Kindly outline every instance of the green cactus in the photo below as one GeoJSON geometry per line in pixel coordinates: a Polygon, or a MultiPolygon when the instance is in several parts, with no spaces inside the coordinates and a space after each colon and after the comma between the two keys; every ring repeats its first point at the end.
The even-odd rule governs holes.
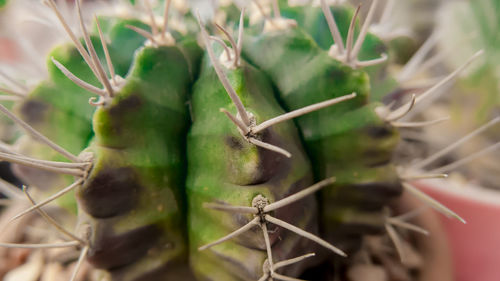
{"type": "MultiPolygon", "coordinates": [[[[365,224],[368,233],[376,233],[382,231],[384,222],[382,208],[394,196],[398,196],[401,192],[395,168],[390,163],[392,153],[398,140],[397,131],[387,126],[384,121],[376,112],[377,104],[367,104],[369,99],[369,78],[364,71],[354,69],[330,57],[325,51],[321,50],[307,34],[298,27],[292,27],[287,29],[266,32],[251,39],[245,44],[244,54],[254,63],[269,74],[279,90],[279,96],[287,110],[293,110],[317,102],[353,92],[357,94],[356,98],[333,107],[309,114],[298,118],[297,122],[305,142],[307,150],[314,164],[316,179],[335,176],[338,180],[334,186],[325,188],[322,193],[324,225],[325,232],[333,237],[337,237],[343,232],[338,225],[344,225],[346,229],[353,228],[349,225],[360,225],[355,230],[358,234],[365,224]],[[356,220],[371,217],[369,224],[356,220]],[[352,211],[359,212],[359,216],[353,216],[352,211]],[[383,193],[385,199],[376,196],[383,193]],[[374,214],[379,211],[378,219],[374,214]]],[[[345,236],[352,238],[354,234],[346,231],[345,236]]]]}
{"type": "MultiPolygon", "coordinates": [[[[367,235],[392,236],[394,231],[388,220],[390,205],[405,189],[447,215],[457,215],[408,184],[411,175],[404,174],[392,160],[400,139],[400,130],[406,123],[398,121],[419,101],[437,89],[440,84],[395,110],[379,102],[382,96],[400,87],[388,70],[394,52],[377,36],[368,32],[372,9],[363,25],[359,25],[356,16],[359,11],[346,4],[338,7],[284,7],[243,33],[243,27],[251,22],[243,14],[236,14],[234,5],[226,8],[228,27],[238,27],[236,41],[225,27],[207,24],[207,29],[221,31],[229,42],[210,36],[200,21],[201,31],[178,32],[167,28],[168,16],[159,24],[152,8],[147,5],[148,22],[128,17],[99,16],[90,36],[83,21],[80,1],[76,1],[83,38],[78,40],[61,16],[62,22],[74,44],[57,46],[48,56],[49,78],[39,84],[14,106],[18,118],[4,107],[0,109],[29,132],[19,140],[19,152],[0,154],[2,158],[15,163],[18,176],[27,184],[37,186],[46,199],[19,214],[16,218],[41,207],[60,197],[59,205],[73,211],[77,225],[73,240],[63,245],[82,249],[79,262],[85,258],[101,273],[101,281],[178,280],[292,280],[321,264],[350,263],[339,256],[356,255],[367,235]],[[205,55],[195,39],[199,35],[206,50],[205,55]],[[329,20],[333,11],[336,27],[329,20]]],[[[60,16],[55,1],[49,0],[47,5],[60,16]]],[[[168,15],[170,2],[165,0],[164,14],[168,15]]],[[[454,78],[458,71],[445,79],[454,78]]]]}

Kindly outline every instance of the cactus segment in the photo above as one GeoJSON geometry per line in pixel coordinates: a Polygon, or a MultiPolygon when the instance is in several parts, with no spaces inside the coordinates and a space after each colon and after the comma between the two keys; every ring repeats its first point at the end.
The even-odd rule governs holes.
{"type": "MultiPolygon", "coordinates": [[[[319,48],[314,41],[298,28],[291,28],[278,32],[267,32],[245,40],[243,55],[268,74],[279,89],[279,97],[287,110],[292,110],[305,106],[312,102],[317,102],[353,91],[359,94],[357,98],[334,107],[328,108],[297,118],[297,123],[304,139],[308,154],[313,162],[316,179],[332,176],[339,177],[340,181],[322,191],[323,226],[330,239],[341,246],[352,237],[356,237],[358,245],[360,237],[354,234],[371,233],[384,230],[382,208],[392,198],[399,196],[402,190],[395,167],[390,164],[392,153],[399,139],[398,132],[376,113],[376,108],[381,105],[368,103],[370,89],[368,75],[363,71],[353,69],[329,57],[327,53],[319,48]],[[350,206],[343,206],[341,193],[352,199],[350,206]],[[340,226],[351,229],[348,231],[337,231],[340,226]],[[353,229],[348,225],[361,225],[353,229]],[[376,174],[383,171],[383,177],[376,174]],[[380,197],[374,195],[384,194],[380,197]]],[[[349,245],[344,250],[352,250],[356,248],[349,245]]]]}
{"type": "MultiPolygon", "coordinates": [[[[244,140],[236,127],[219,109],[225,108],[233,112],[235,107],[219,81],[207,58],[202,68],[200,77],[194,86],[192,100],[193,124],[188,135],[188,175],[186,188],[189,204],[189,226],[191,266],[199,278],[214,280],[257,280],[262,274],[262,266],[267,257],[266,248],[261,231],[257,228],[224,243],[207,250],[199,252],[198,247],[214,241],[237,229],[251,220],[250,216],[203,209],[203,203],[214,203],[238,206],[252,206],[252,201],[258,194],[273,202],[308,186],[312,181],[309,163],[302,150],[296,130],[290,121],[269,128],[262,132],[262,141],[281,147],[291,153],[294,157],[288,158],[273,151],[258,147],[244,140]]],[[[257,121],[266,120],[283,112],[274,98],[270,83],[262,73],[242,60],[238,69],[224,69],[232,86],[248,111],[254,116],[257,121]]],[[[299,237],[277,228],[275,232],[269,233],[273,256],[277,261],[294,257],[305,252],[309,246],[299,237]]],[[[315,207],[315,198],[309,197],[301,201],[301,207],[290,205],[275,211],[275,216],[314,233],[315,207]]],[[[301,272],[303,265],[287,269],[286,275],[295,276],[301,272]]]]}
{"type": "MultiPolygon", "coordinates": [[[[298,25],[308,33],[315,41],[322,50],[330,50],[335,43],[331,31],[327,22],[325,13],[321,7],[311,5],[290,7],[282,0],[281,13],[283,17],[296,20],[298,25]]],[[[383,96],[395,90],[399,85],[396,81],[387,71],[388,62],[365,67],[366,73],[370,76],[371,94],[371,100],[380,101],[383,96]]],[[[375,60],[385,56],[393,57],[397,49],[389,48],[384,41],[371,32],[368,31],[359,49],[358,59],[363,62],[375,60]]],[[[355,14],[355,10],[350,5],[343,5],[328,7],[324,6],[328,9],[329,8],[340,35],[342,42],[342,46],[347,40],[349,27],[352,19],[355,14]]],[[[356,22],[353,37],[358,38],[360,31],[359,19],[356,22]]],[[[406,42],[403,39],[396,42],[406,42]]],[[[371,4],[376,6],[376,3],[371,4]]]]}
{"type": "MultiPolygon", "coordinates": [[[[94,86],[99,86],[98,81],[75,47],[69,44],[65,44],[54,48],[49,55],[48,66],[49,78],[42,82],[14,107],[21,118],[47,137],[74,154],[78,154],[88,145],[94,134],[92,127],[92,117],[96,109],[87,102],[94,94],[76,85],[65,76],[51,60],[54,59],[74,74],[78,78],[94,86]],[[58,124],[57,128],[53,124],[58,124]]],[[[126,75],[130,67],[135,50],[143,43],[144,39],[125,27],[126,23],[143,26],[138,20],[124,20],[113,18],[107,18],[107,34],[113,40],[109,48],[112,55],[111,59],[116,69],[116,74],[122,76],[126,75]]],[[[16,165],[15,170],[17,175],[26,183],[42,189],[42,194],[51,194],[55,192],[54,188],[70,184],[74,180],[70,177],[58,175],[16,165]]],[[[35,142],[29,137],[23,137],[18,142],[19,152],[36,158],[57,161],[67,161],[63,157],[48,149],[42,144],[35,142]]],[[[74,212],[76,211],[76,202],[73,196],[66,196],[58,200],[60,205],[74,212]]],[[[100,40],[95,37],[91,37],[99,57],[104,57],[100,40]]]]}
{"type": "MultiPolygon", "coordinates": [[[[399,128],[426,126],[442,121],[409,122],[402,120],[419,101],[428,97],[454,78],[468,63],[419,96],[413,95],[410,102],[394,110],[376,101],[400,85],[386,71],[393,51],[368,30],[378,0],[373,0],[367,19],[360,25],[357,16],[361,7],[341,6],[315,6],[278,8],[278,0],[270,3],[273,17],[265,14],[263,23],[251,27],[250,36],[243,36],[243,27],[251,22],[242,12],[237,18],[234,2],[225,7],[225,18],[210,29],[226,36],[227,41],[209,35],[198,19],[206,51],[204,55],[190,26],[178,32],[168,27],[171,0],[157,1],[163,5],[163,23],[159,23],[155,14],[158,10],[145,0],[147,24],[135,19],[104,16],[97,18],[91,36],[86,31],[79,0],[75,1],[83,39],[79,41],[59,12],[53,0],[45,3],[55,11],[75,46],[60,45],[49,55],[49,77],[28,93],[15,96],[17,115],[63,148],[63,153],[38,135],[29,132],[19,140],[20,153],[0,145],[0,159],[31,166],[15,168],[24,181],[41,188],[41,192],[53,194],[38,203],[24,190],[33,205],[13,218],[36,211],[71,241],[23,245],[28,248],[54,248],[77,247],[81,250],[71,281],[85,259],[101,273],[100,281],[133,281],[194,280],[241,281],[300,280],[311,274],[329,275],[323,266],[351,264],[358,258],[338,260],[359,250],[369,235],[388,235],[404,261],[403,244],[394,227],[427,234],[426,230],[406,222],[402,216],[392,217],[390,205],[405,190],[444,214],[462,219],[458,215],[412,186],[412,180],[447,176],[443,174],[422,174],[414,168],[422,168],[442,153],[407,168],[396,166],[391,159],[400,139],[399,128]],[[75,209],[77,222],[76,235],[68,231],[40,208],[70,192],[61,204],[75,209]],[[236,27],[239,22],[237,41],[224,26],[236,27]],[[49,144],[55,151],[48,150],[44,145],[49,144]],[[68,186],[56,192],[52,188],[68,186]]],[[[190,24],[196,22],[188,10],[179,11],[190,24]]],[[[410,77],[421,57],[418,53],[416,61],[402,77],[410,77]]],[[[26,128],[10,111],[0,105],[0,110],[26,128]]],[[[20,247],[13,243],[0,243],[4,247],[20,247]]],[[[335,274],[343,275],[345,270],[335,268],[335,274]]]]}
{"type": "MultiPolygon", "coordinates": [[[[174,264],[181,265],[187,263],[187,240],[184,232],[185,224],[183,191],[185,168],[183,137],[187,129],[187,112],[186,99],[189,86],[193,79],[190,62],[185,59],[183,50],[178,46],[166,47],[145,47],[137,53],[133,66],[122,87],[108,104],[98,107],[93,118],[94,139],[86,151],[94,154],[93,168],[77,193],[78,202],[81,209],[80,227],[89,225],[92,230],[88,259],[94,266],[109,270],[113,280],[143,280],[141,276],[164,276],[177,269],[174,264]],[[107,243],[117,243],[122,240],[127,242],[115,247],[108,247],[107,243]]],[[[193,57],[191,62],[196,63],[197,58],[193,57]]],[[[196,44],[192,41],[185,45],[196,44]]]]}

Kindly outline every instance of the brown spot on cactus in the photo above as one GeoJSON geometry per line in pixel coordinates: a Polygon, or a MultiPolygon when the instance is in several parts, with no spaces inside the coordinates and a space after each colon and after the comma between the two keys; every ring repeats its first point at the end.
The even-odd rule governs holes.
{"type": "Polygon", "coordinates": [[[78,197],[82,207],[85,211],[94,217],[99,218],[107,218],[117,216],[129,211],[135,207],[138,194],[138,191],[143,189],[137,180],[134,169],[130,167],[123,167],[119,168],[104,168],[97,171],[91,171],[90,177],[88,178],[78,192],[78,197]]]}

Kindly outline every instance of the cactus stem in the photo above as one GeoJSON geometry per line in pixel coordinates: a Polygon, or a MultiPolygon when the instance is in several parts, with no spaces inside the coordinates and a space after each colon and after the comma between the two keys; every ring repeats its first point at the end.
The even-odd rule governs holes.
{"type": "Polygon", "coordinates": [[[263,212],[270,212],[290,204],[302,199],[314,193],[328,185],[332,184],[337,180],[333,177],[323,180],[303,190],[273,203],[269,204],[263,208],[263,212]]]}
{"type": "Polygon", "coordinates": [[[392,225],[386,223],[385,226],[386,231],[390,239],[393,243],[400,258],[400,261],[404,264],[405,264],[406,258],[406,254],[405,256],[403,244],[399,235],[392,225]]]}
{"type": "Polygon", "coordinates": [[[62,196],[71,191],[77,187],[82,183],[84,179],[82,178],[81,178],[76,181],[70,185],[51,196],[36,205],[33,206],[27,209],[16,215],[12,218],[9,221],[9,223],[31,212],[44,206],[62,196]]]}
{"type": "Polygon", "coordinates": [[[27,96],[26,95],[25,93],[19,92],[9,89],[8,88],[0,87],[0,92],[2,92],[19,98],[23,98],[27,96]]]}
{"type": "Polygon", "coordinates": [[[74,269],[71,277],[69,281],[75,281],[78,273],[87,255],[89,250],[89,246],[85,246],[81,251],[81,252],[76,265],[74,269]]]}
{"type": "Polygon", "coordinates": [[[286,222],[275,218],[271,216],[266,214],[267,215],[264,215],[265,220],[278,226],[282,227],[291,231],[303,237],[315,242],[324,247],[343,257],[348,257],[346,256],[348,255],[338,248],[334,246],[322,239],[310,233],[292,225],[286,222]]]}
{"type": "Polygon", "coordinates": [[[424,235],[429,235],[429,231],[425,230],[425,229],[413,224],[405,222],[400,219],[393,217],[389,218],[387,218],[387,223],[409,230],[420,233],[424,235]]]}
{"type": "Polygon", "coordinates": [[[477,136],[489,128],[500,122],[500,117],[497,117],[483,125],[478,128],[450,145],[447,146],[441,150],[433,154],[427,158],[410,166],[410,168],[415,169],[420,169],[424,167],[433,162],[439,158],[445,155],[454,149],[465,143],[471,139],[477,136]]]}
{"type": "Polygon", "coordinates": [[[97,71],[97,77],[106,90],[108,97],[114,97],[114,91],[109,81],[102,65],[92,43],[88,32],[83,21],[82,11],[81,6],[81,0],[77,0],[75,1],[77,8],[79,21],[81,30],[91,59],[97,71]]]}
{"type": "Polygon", "coordinates": [[[61,72],[69,79],[80,87],[86,90],[98,95],[102,97],[106,95],[106,92],[102,89],[96,87],[82,80],[75,75],[71,72],[63,65],[55,59],[52,56],[51,60],[61,72]]]}
{"type": "Polygon", "coordinates": [[[347,95],[321,102],[308,106],[289,112],[273,118],[265,121],[260,124],[250,129],[252,133],[257,133],[262,131],[269,127],[282,122],[307,114],[311,112],[319,110],[323,108],[328,107],[341,102],[355,98],[357,94],[353,93],[348,95],[347,95]]]}
{"type": "Polygon", "coordinates": [[[344,54],[345,51],[343,41],[339,30],[335,20],[333,14],[330,9],[325,0],[321,0],[321,6],[332,36],[334,43],[337,46],[339,54],[344,54]]]}
{"type": "Polygon", "coordinates": [[[255,226],[259,225],[259,217],[256,217],[240,228],[225,236],[213,242],[198,248],[199,252],[209,248],[222,243],[231,239],[249,230],[255,226]]]}
{"type": "Polygon", "coordinates": [[[410,192],[413,195],[422,201],[430,207],[443,214],[448,217],[453,217],[457,219],[461,222],[465,224],[467,222],[457,214],[439,202],[432,198],[409,183],[407,182],[402,182],[402,184],[406,191],[410,192]]]}
{"type": "Polygon", "coordinates": [[[37,131],[35,129],[19,118],[2,105],[0,105],[0,110],[9,117],[12,121],[20,126],[30,135],[36,140],[38,140],[44,143],[60,154],[73,162],[81,162],[79,158],[53,142],[43,135],[37,131]]]}
{"type": "Polygon", "coordinates": [[[24,199],[22,192],[15,186],[8,182],[2,179],[0,179],[0,192],[4,195],[6,196],[10,199],[24,199]]]}
{"type": "MultiPolygon", "coordinates": [[[[68,231],[54,219],[49,215],[41,208],[37,208],[36,211],[50,224],[56,228],[59,232],[76,241],[80,241],[81,245],[85,245],[88,243],[86,243],[75,235],[68,231]]],[[[36,203],[28,191],[28,187],[27,186],[23,186],[23,191],[30,202],[34,205],[36,205],[36,203]]]]}
{"type": "Polygon", "coordinates": [[[65,248],[79,246],[81,242],[77,241],[72,241],[68,242],[55,243],[41,244],[26,244],[6,243],[0,243],[0,247],[11,248],[17,248],[34,249],[38,249],[59,248],[65,248]]]}
{"type": "Polygon", "coordinates": [[[498,142],[466,157],[441,167],[431,170],[431,172],[445,172],[453,170],[478,158],[484,155],[486,155],[500,148],[500,142],[498,142]]]}
{"type": "Polygon", "coordinates": [[[98,19],[96,15],[94,15],[94,19],[96,23],[101,42],[104,52],[108,69],[111,77],[112,83],[113,81],[114,86],[118,86],[116,79],[116,75],[115,71],[110,55],[104,35],[102,31],[101,26],[98,19]]]}

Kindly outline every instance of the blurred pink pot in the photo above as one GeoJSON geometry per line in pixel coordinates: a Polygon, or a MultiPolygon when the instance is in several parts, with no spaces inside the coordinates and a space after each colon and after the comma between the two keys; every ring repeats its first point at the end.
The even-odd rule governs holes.
{"type": "Polygon", "coordinates": [[[462,224],[456,220],[447,218],[441,215],[439,217],[447,235],[451,250],[456,281],[500,281],[500,192],[473,186],[454,185],[451,181],[433,180],[419,182],[418,187],[457,213],[466,220],[468,224],[462,224]]]}
{"type": "Polygon", "coordinates": [[[16,52],[16,47],[15,45],[10,39],[6,38],[0,37],[0,62],[9,62],[7,63],[13,62],[17,59],[18,55],[16,52]]]}

